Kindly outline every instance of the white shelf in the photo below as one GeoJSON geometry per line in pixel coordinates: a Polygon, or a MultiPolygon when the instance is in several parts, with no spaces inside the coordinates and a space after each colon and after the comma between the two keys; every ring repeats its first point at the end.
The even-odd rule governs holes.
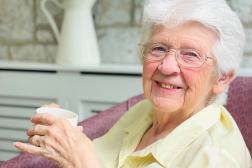
{"type": "Polygon", "coordinates": [[[97,72],[108,73],[137,74],[141,74],[142,72],[142,65],[134,64],[102,64],[98,66],[88,66],[84,67],[59,65],[55,64],[37,63],[17,62],[0,62],[0,69],[22,70],[32,70],[51,71],[59,71],[78,72],[97,72]]]}

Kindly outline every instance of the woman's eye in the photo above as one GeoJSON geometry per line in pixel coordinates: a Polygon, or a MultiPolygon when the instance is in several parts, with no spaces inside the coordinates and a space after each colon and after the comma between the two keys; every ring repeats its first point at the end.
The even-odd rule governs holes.
{"type": "Polygon", "coordinates": [[[191,51],[183,51],[182,50],[181,55],[189,57],[193,57],[200,58],[199,54],[195,52],[191,51]]]}
{"type": "Polygon", "coordinates": [[[157,57],[161,58],[165,56],[166,54],[167,49],[166,48],[161,46],[156,46],[158,47],[153,47],[150,52],[151,55],[157,58],[157,57]]]}
{"type": "Polygon", "coordinates": [[[166,48],[161,46],[156,46],[158,47],[154,47],[153,46],[152,51],[159,51],[166,52],[166,48]]]}
{"type": "Polygon", "coordinates": [[[180,54],[180,58],[185,62],[189,63],[193,63],[201,61],[201,57],[200,56],[197,52],[191,51],[181,51],[180,54]]]}

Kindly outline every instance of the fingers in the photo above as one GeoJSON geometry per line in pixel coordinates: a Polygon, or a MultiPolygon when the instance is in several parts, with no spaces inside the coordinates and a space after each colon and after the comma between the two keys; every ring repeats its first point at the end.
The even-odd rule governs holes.
{"type": "Polygon", "coordinates": [[[45,157],[54,161],[59,165],[62,165],[62,167],[67,167],[64,165],[67,165],[66,162],[59,154],[61,154],[63,153],[52,148],[48,148],[38,147],[33,145],[20,142],[15,142],[14,145],[17,149],[23,152],[27,152],[32,154],[45,157]]]}
{"type": "MultiPolygon", "coordinates": [[[[34,145],[36,146],[40,146],[45,143],[44,137],[46,137],[47,140],[51,140],[61,145],[65,145],[64,142],[64,138],[69,134],[70,137],[74,129],[79,129],[78,127],[74,128],[71,127],[69,122],[67,120],[59,119],[58,119],[54,121],[56,122],[49,123],[51,122],[47,122],[47,125],[36,124],[33,128],[28,129],[27,134],[29,137],[29,142],[34,145]],[[38,143],[38,136],[40,140],[38,143]],[[51,125],[48,124],[50,123],[51,125]]],[[[46,123],[44,120],[46,118],[41,117],[41,115],[37,115],[31,120],[44,124],[46,123]]],[[[48,121],[48,118],[45,120],[48,121]]]]}
{"type": "Polygon", "coordinates": [[[36,125],[32,128],[28,129],[27,134],[29,136],[40,135],[40,136],[48,134],[48,130],[51,129],[47,126],[43,125],[36,125]]]}
{"type": "MultiPolygon", "coordinates": [[[[35,135],[33,136],[28,138],[28,143],[33,146],[37,147],[44,150],[43,154],[48,153],[46,154],[50,153],[52,154],[59,153],[64,154],[64,151],[61,144],[60,144],[52,138],[47,136],[41,136],[35,135]]],[[[30,151],[33,152],[35,151],[30,151]]],[[[38,154],[37,152],[36,154],[38,154]]],[[[41,152],[40,154],[42,154],[41,152]]]]}
{"type": "Polygon", "coordinates": [[[33,136],[28,138],[28,142],[33,145],[38,147],[42,146],[43,142],[42,144],[42,137],[38,136],[40,135],[35,135],[33,136]]]}
{"type": "Polygon", "coordinates": [[[36,125],[32,128],[30,128],[27,132],[28,137],[29,135],[28,141],[29,143],[39,147],[43,147],[47,144],[49,144],[48,142],[52,141],[57,143],[61,145],[63,145],[64,141],[63,142],[64,136],[64,131],[60,128],[62,127],[56,126],[48,126],[40,125],[36,125]]]}
{"type": "Polygon", "coordinates": [[[23,152],[27,152],[32,154],[40,156],[44,156],[45,157],[56,161],[57,163],[58,156],[55,152],[54,150],[49,150],[45,148],[38,147],[33,145],[20,142],[15,142],[14,145],[17,149],[23,152]]]}
{"type": "Polygon", "coordinates": [[[33,145],[20,142],[15,142],[14,145],[16,148],[23,152],[26,152],[31,153],[37,155],[45,155],[49,153],[47,151],[43,149],[33,145]]]}
{"type": "MultiPolygon", "coordinates": [[[[64,139],[66,135],[66,132],[69,132],[64,123],[67,122],[62,120],[57,120],[54,124],[50,126],[42,125],[36,125],[32,128],[30,128],[27,132],[27,134],[29,137],[28,141],[29,143],[39,147],[44,147],[47,145],[51,146],[55,146],[54,143],[57,144],[65,146],[64,141],[65,143],[64,139]],[[54,142],[51,144],[49,143],[54,142]]],[[[70,131],[71,133],[71,130],[70,131]]]]}
{"type": "Polygon", "coordinates": [[[57,119],[56,117],[50,114],[46,113],[38,113],[40,114],[35,114],[31,119],[32,123],[36,124],[47,125],[52,125],[57,119]]]}

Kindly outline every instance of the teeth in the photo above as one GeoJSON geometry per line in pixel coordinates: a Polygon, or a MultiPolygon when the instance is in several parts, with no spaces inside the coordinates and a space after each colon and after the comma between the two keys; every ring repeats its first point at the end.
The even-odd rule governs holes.
{"type": "Polygon", "coordinates": [[[173,85],[167,84],[166,84],[162,83],[161,86],[162,88],[171,89],[176,89],[179,88],[173,85]]]}

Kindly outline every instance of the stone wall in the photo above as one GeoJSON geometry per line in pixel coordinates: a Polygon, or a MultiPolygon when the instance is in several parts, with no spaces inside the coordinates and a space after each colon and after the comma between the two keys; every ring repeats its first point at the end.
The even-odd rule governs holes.
{"type": "MultiPolygon", "coordinates": [[[[0,60],[13,60],[35,62],[46,62],[50,63],[54,62],[57,48],[57,43],[50,26],[40,8],[40,4],[41,0],[0,0],[0,60]]],[[[134,64],[139,63],[138,50],[137,44],[138,44],[140,36],[140,24],[143,0],[98,0],[93,8],[93,12],[98,40],[101,54],[102,63],[121,63],[134,64]]],[[[246,29],[247,38],[248,42],[246,47],[245,60],[242,65],[252,67],[252,0],[228,0],[232,8],[237,11],[243,22],[246,29]]],[[[48,2],[48,7],[60,27],[63,17],[63,10],[59,8],[52,3],[48,2]]]]}

